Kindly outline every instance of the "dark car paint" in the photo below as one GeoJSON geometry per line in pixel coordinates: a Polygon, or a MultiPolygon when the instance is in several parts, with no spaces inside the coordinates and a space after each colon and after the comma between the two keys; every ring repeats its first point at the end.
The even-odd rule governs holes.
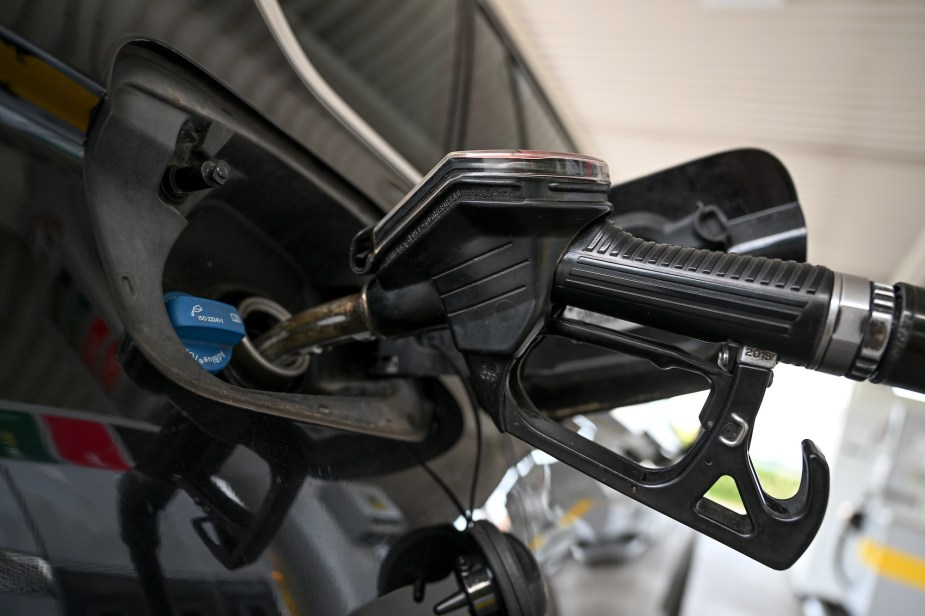
{"type": "Polygon", "coordinates": [[[119,0],[94,3],[50,1],[4,2],[0,8],[0,24],[104,86],[109,82],[116,56],[127,43],[144,40],[156,42],[184,57],[228,88],[281,130],[351,179],[373,200],[387,210],[410,186],[410,182],[395,171],[340,121],[331,115],[308,90],[283,53],[253,0],[207,0],[202,2],[119,0]]]}
{"type": "MultiPolygon", "coordinates": [[[[8,127],[0,128],[4,191],[2,255],[0,262],[0,338],[0,400],[9,424],[5,430],[0,529],[8,531],[2,551],[7,571],[27,570],[0,595],[1,613],[142,614],[146,611],[145,574],[140,579],[126,544],[125,524],[119,522],[120,482],[126,470],[142,458],[166,412],[165,401],[142,390],[123,375],[117,356],[122,324],[102,273],[87,209],[79,152],[65,152],[8,127]],[[31,424],[42,454],[25,452],[10,425],[31,424]],[[84,428],[54,431],[55,417],[84,428]]],[[[338,468],[319,462],[306,473],[289,513],[261,559],[230,572],[211,555],[191,524],[202,512],[184,491],[176,492],[158,519],[158,556],[175,609],[186,614],[347,613],[375,599],[378,566],[390,542],[404,530],[454,519],[456,511],[418,467],[393,472],[384,467],[372,448],[357,447],[338,468]],[[351,527],[343,508],[354,502],[352,492],[381,494],[399,514],[372,537],[351,527]]],[[[4,2],[0,8],[0,24],[108,91],[117,57],[137,42],[165,63],[178,62],[215,79],[302,148],[347,179],[360,190],[363,214],[348,214],[351,228],[370,223],[411,185],[310,94],[282,54],[253,2],[166,2],[4,2]]],[[[244,504],[255,508],[268,488],[268,468],[248,445],[239,445],[218,472],[224,487],[244,504]]],[[[471,477],[473,440],[467,437],[431,464],[451,488],[462,495],[471,477]]],[[[493,432],[487,435],[479,492],[486,494],[515,456],[514,446],[493,432]]],[[[467,398],[456,382],[443,383],[463,410],[464,430],[472,430],[467,398]]]]}

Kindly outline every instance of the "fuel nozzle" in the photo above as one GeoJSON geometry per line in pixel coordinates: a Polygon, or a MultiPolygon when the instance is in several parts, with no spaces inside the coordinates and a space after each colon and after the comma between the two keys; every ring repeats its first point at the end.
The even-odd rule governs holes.
{"type": "Polygon", "coordinates": [[[254,349],[265,361],[276,362],[295,353],[316,351],[325,346],[353,340],[370,338],[372,329],[369,320],[364,293],[358,293],[328,302],[308,309],[293,316],[287,314],[270,328],[259,335],[252,341],[254,349]]]}

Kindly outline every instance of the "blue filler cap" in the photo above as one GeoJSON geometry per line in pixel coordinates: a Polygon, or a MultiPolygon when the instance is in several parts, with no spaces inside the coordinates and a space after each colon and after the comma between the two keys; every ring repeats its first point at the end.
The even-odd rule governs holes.
{"type": "Polygon", "coordinates": [[[192,296],[183,293],[173,292],[164,295],[165,306],[171,323],[189,353],[203,368],[211,373],[216,373],[223,369],[230,361],[233,347],[246,335],[242,318],[233,306],[217,301],[192,296]]]}

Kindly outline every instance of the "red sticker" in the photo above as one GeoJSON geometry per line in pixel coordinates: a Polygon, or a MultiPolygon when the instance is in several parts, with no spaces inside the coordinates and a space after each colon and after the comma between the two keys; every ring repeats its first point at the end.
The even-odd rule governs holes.
{"type": "Polygon", "coordinates": [[[104,345],[110,342],[112,337],[109,328],[103,320],[96,316],[87,329],[83,342],[81,352],[84,363],[92,372],[96,373],[98,369],[98,364],[106,349],[104,345]]]}
{"type": "Polygon", "coordinates": [[[123,373],[117,358],[117,353],[119,344],[118,340],[113,340],[104,357],[103,363],[100,370],[101,383],[105,391],[111,394],[115,389],[118,384],[123,373]]]}
{"type": "Polygon", "coordinates": [[[130,465],[107,427],[101,423],[93,421],[66,417],[45,415],[43,418],[48,428],[60,458],[73,464],[93,468],[126,471],[130,469],[130,465]]]}

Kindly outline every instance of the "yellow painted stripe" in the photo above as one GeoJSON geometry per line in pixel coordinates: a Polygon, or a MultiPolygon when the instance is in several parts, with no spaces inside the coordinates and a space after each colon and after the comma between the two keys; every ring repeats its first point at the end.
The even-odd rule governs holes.
{"type": "Polygon", "coordinates": [[[271,578],[276,585],[284,604],[285,604],[290,616],[299,616],[300,613],[297,605],[292,595],[288,581],[285,575],[282,571],[284,565],[279,557],[271,550],[267,551],[268,558],[273,569],[271,573],[271,578]]]}
{"type": "MultiPolygon", "coordinates": [[[[578,501],[558,519],[558,523],[561,528],[567,528],[587,513],[593,506],[593,500],[586,498],[578,501]]],[[[527,547],[534,552],[540,548],[546,541],[546,534],[540,533],[532,538],[527,547]]]]}
{"type": "Polygon", "coordinates": [[[0,84],[14,95],[32,103],[85,133],[89,125],[90,113],[99,101],[99,97],[63,73],[40,58],[23,51],[7,41],[0,39],[0,84]]]}
{"type": "Polygon", "coordinates": [[[559,523],[564,529],[570,526],[576,521],[585,515],[593,506],[593,500],[586,498],[579,500],[565,513],[559,518],[559,523]]]}
{"type": "Polygon", "coordinates": [[[881,576],[925,592],[925,560],[921,557],[877,543],[866,537],[859,545],[859,555],[863,563],[881,576]]]}

